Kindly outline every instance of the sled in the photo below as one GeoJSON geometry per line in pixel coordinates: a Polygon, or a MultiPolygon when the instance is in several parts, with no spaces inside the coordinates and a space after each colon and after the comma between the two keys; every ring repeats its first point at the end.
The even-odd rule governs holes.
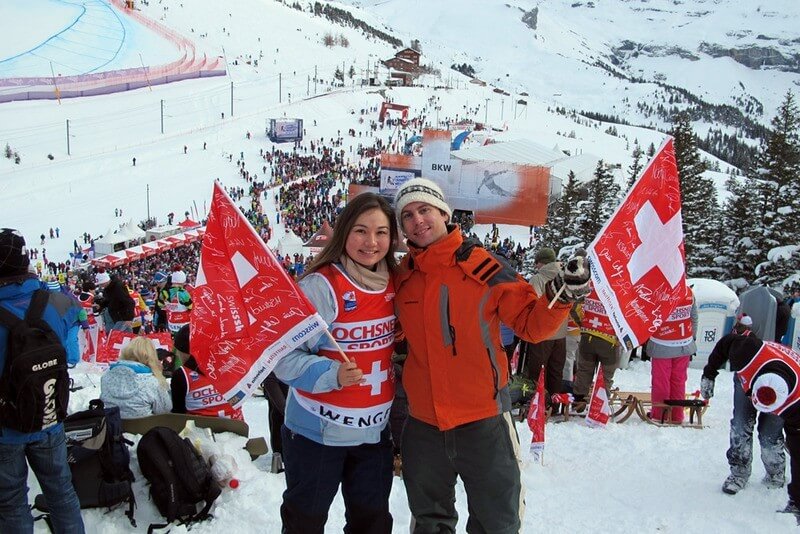
{"type": "MultiPolygon", "coordinates": [[[[128,419],[122,419],[123,432],[135,434],[143,434],[152,428],[158,426],[163,426],[171,429],[178,433],[182,431],[188,421],[193,421],[198,428],[210,428],[214,433],[229,432],[248,438],[249,436],[249,426],[243,421],[225,418],[185,414],[165,413],[140,418],[128,419]]],[[[253,460],[269,452],[268,445],[262,436],[248,439],[245,448],[253,460]]]]}
{"type": "Polygon", "coordinates": [[[707,401],[698,399],[692,394],[687,394],[685,399],[666,400],[661,403],[653,403],[650,392],[636,391],[621,391],[617,389],[612,389],[609,401],[615,421],[620,423],[625,421],[635,412],[643,421],[656,426],[680,426],[694,428],[703,428],[702,417],[709,406],[707,401]],[[671,421],[671,408],[682,407],[689,412],[688,423],[677,424],[671,421]],[[662,409],[662,418],[654,419],[650,415],[654,407],[662,409]]]}

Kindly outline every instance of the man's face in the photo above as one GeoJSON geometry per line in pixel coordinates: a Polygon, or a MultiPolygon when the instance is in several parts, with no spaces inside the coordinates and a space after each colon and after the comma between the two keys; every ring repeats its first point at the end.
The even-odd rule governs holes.
{"type": "Polygon", "coordinates": [[[411,202],[403,208],[401,215],[401,224],[403,231],[407,238],[417,246],[424,248],[444,237],[447,233],[447,222],[449,217],[438,208],[426,203],[420,202],[411,202]]]}

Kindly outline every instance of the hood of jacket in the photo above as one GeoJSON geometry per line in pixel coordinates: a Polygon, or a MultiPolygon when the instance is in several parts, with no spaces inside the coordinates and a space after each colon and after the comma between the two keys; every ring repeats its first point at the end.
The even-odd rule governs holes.
{"type": "Polygon", "coordinates": [[[115,398],[121,400],[131,399],[136,396],[140,389],[139,378],[148,375],[152,375],[152,373],[146,365],[136,362],[121,360],[112,364],[108,370],[101,376],[101,390],[111,395],[115,398]]]}

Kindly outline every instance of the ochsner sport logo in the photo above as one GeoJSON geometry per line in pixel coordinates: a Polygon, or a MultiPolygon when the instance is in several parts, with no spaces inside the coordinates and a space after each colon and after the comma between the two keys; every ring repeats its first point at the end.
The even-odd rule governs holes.
{"type": "MultiPolygon", "coordinates": [[[[395,316],[391,315],[377,320],[353,322],[335,322],[330,327],[330,331],[343,350],[356,352],[373,350],[392,344],[394,340],[395,316]]],[[[325,349],[332,350],[337,350],[326,343],[325,349]]]]}

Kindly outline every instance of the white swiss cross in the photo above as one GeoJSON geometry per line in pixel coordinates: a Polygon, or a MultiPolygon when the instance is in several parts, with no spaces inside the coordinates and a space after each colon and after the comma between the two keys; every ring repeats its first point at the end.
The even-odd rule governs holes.
{"type": "Polygon", "coordinates": [[[115,350],[120,351],[128,344],[135,338],[133,338],[125,337],[122,342],[118,342],[113,344],[112,346],[115,350]]]}
{"type": "Polygon", "coordinates": [[[642,207],[634,219],[637,232],[642,243],[633,253],[627,265],[631,278],[631,282],[635,284],[654,267],[660,270],[672,288],[676,287],[684,273],[684,263],[680,253],[679,247],[682,241],[682,220],[680,210],[664,225],[652,205],[648,200],[642,207]]]}
{"type": "Polygon", "coordinates": [[[598,328],[602,325],[602,321],[601,321],[596,317],[592,317],[589,323],[592,327],[596,329],[598,328]]]}
{"type": "Polygon", "coordinates": [[[381,362],[377,361],[372,363],[372,369],[370,373],[362,376],[365,382],[360,385],[363,386],[370,386],[371,390],[370,394],[373,396],[380,395],[382,383],[388,380],[388,370],[381,370],[381,362]]]}

